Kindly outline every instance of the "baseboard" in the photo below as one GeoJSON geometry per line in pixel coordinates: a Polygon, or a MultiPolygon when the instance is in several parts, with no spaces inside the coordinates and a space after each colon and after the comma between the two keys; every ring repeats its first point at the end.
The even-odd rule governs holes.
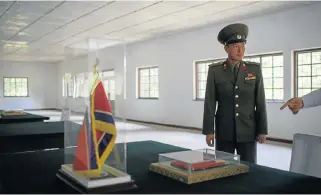
{"type": "MultiPolygon", "coordinates": [[[[165,126],[175,128],[186,129],[199,131],[203,130],[201,128],[185,126],[169,124],[160,123],[154,122],[144,121],[132,119],[125,119],[128,121],[142,123],[156,125],[165,126]]],[[[294,143],[293,142],[293,140],[282,139],[282,138],[267,137],[267,140],[275,142],[290,144],[294,143]]]]}

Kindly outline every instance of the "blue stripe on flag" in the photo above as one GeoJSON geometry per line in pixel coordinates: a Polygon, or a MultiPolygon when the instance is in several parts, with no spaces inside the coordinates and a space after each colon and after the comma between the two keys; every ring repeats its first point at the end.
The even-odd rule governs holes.
{"type": "Polygon", "coordinates": [[[99,158],[100,157],[101,157],[104,151],[105,151],[113,136],[112,134],[105,133],[103,137],[98,145],[99,158]]]}
{"type": "Polygon", "coordinates": [[[95,119],[101,121],[109,123],[114,124],[114,120],[112,115],[105,113],[99,112],[95,112],[95,119]]]}

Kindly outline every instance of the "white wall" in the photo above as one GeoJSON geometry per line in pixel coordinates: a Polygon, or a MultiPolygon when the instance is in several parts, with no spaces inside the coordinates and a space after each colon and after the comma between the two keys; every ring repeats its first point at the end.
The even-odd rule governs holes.
{"type": "Polygon", "coordinates": [[[56,83],[57,73],[57,69],[55,64],[43,63],[17,62],[6,61],[2,61],[0,64],[0,109],[31,109],[56,108],[56,99],[57,95],[56,91],[57,87],[56,83]],[[28,77],[29,97],[3,97],[3,77],[28,77]]]}
{"type": "MultiPolygon", "coordinates": [[[[202,128],[203,101],[193,101],[193,61],[203,59],[220,58],[226,56],[222,46],[217,41],[217,32],[227,24],[221,24],[212,27],[167,37],[134,44],[127,47],[127,98],[124,102],[122,94],[117,97],[119,101],[117,108],[121,115],[130,119],[202,128]],[[159,75],[160,99],[154,100],[136,99],[136,67],[159,65],[159,75]]],[[[292,50],[316,47],[321,47],[321,26],[319,25],[321,16],[321,3],[293,10],[236,22],[243,22],[247,24],[250,30],[247,47],[247,54],[257,54],[271,52],[282,51],[284,55],[284,73],[285,99],[292,97],[292,78],[293,60],[292,50]]],[[[292,115],[288,110],[280,111],[281,103],[267,103],[268,120],[270,137],[292,139],[293,134],[298,132],[305,133],[321,132],[321,122],[320,117],[321,107],[302,110],[298,116],[292,115]]],[[[101,62],[101,68],[115,68],[118,75],[123,76],[123,63],[118,51],[104,51],[106,54],[100,54],[101,62]],[[113,63],[107,63],[108,59],[113,63]]],[[[84,70],[80,66],[88,66],[82,62],[67,62],[59,64],[58,83],[58,97],[61,97],[61,79],[64,72],[78,73],[84,70]]],[[[71,105],[78,107],[83,104],[83,100],[71,99],[71,105]]],[[[62,104],[62,98],[59,99],[59,108],[62,104]]]]}
{"type": "MultiPolygon", "coordinates": [[[[199,101],[193,101],[193,61],[203,59],[226,57],[222,46],[217,41],[217,32],[227,24],[221,24],[213,27],[137,44],[128,47],[127,82],[127,89],[126,114],[127,118],[148,121],[171,124],[195,127],[202,127],[203,106],[203,102],[199,101]],[[160,78],[160,96],[159,100],[146,100],[136,99],[135,92],[136,68],[144,65],[158,65],[160,78]]],[[[321,31],[320,21],[321,15],[321,4],[319,3],[311,6],[284,12],[236,22],[243,22],[247,24],[250,30],[247,47],[247,54],[255,54],[278,51],[282,51],[284,54],[285,76],[285,99],[292,97],[292,50],[315,47],[321,47],[321,41],[320,37],[321,31]]],[[[320,119],[321,107],[304,110],[298,115],[294,117],[288,110],[280,112],[281,103],[267,103],[267,107],[269,128],[269,136],[286,139],[292,139],[293,134],[297,132],[304,132],[304,133],[321,131],[321,121],[320,119]]]]}

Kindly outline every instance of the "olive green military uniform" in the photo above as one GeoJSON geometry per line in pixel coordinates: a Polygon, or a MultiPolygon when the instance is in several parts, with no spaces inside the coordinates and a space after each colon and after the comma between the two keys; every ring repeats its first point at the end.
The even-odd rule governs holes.
{"type": "MultiPolygon", "coordinates": [[[[216,138],[216,150],[234,153],[236,149],[242,160],[256,163],[256,142],[258,134],[267,134],[267,120],[264,88],[262,74],[260,64],[252,62],[247,62],[243,61],[239,62],[238,66],[231,66],[227,60],[209,66],[204,106],[203,130],[203,134],[207,135],[215,132],[216,138]]],[[[244,26],[235,26],[239,28],[239,34],[232,33],[238,30],[232,30],[225,40],[219,39],[225,44],[240,42],[245,42],[247,36],[247,32],[244,33],[244,26]],[[227,39],[233,40],[226,43],[227,39]],[[234,38],[230,39],[232,35],[234,38]]]]}

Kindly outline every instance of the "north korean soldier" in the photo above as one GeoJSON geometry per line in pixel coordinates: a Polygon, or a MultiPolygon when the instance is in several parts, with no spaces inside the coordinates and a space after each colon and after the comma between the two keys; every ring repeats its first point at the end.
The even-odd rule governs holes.
{"type": "Polygon", "coordinates": [[[206,135],[206,141],[209,146],[214,146],[214,138],[215,140],[216,150],[232,153],[237,152],[240,156],[242,161],[247,161],[252,163],[256,163],[256,142],[264,143],[268,132],[265,96],[261,67],[259,63],[242,61],[244,54],[246,41],[248,34],[248,27],[243,24],[231,24],[222,29],[218,35],[218,41],[223,45],[228,56],[226,60],[209,66],[204,106],[203,125],[203,129],[202,133],[206,135]]]}

